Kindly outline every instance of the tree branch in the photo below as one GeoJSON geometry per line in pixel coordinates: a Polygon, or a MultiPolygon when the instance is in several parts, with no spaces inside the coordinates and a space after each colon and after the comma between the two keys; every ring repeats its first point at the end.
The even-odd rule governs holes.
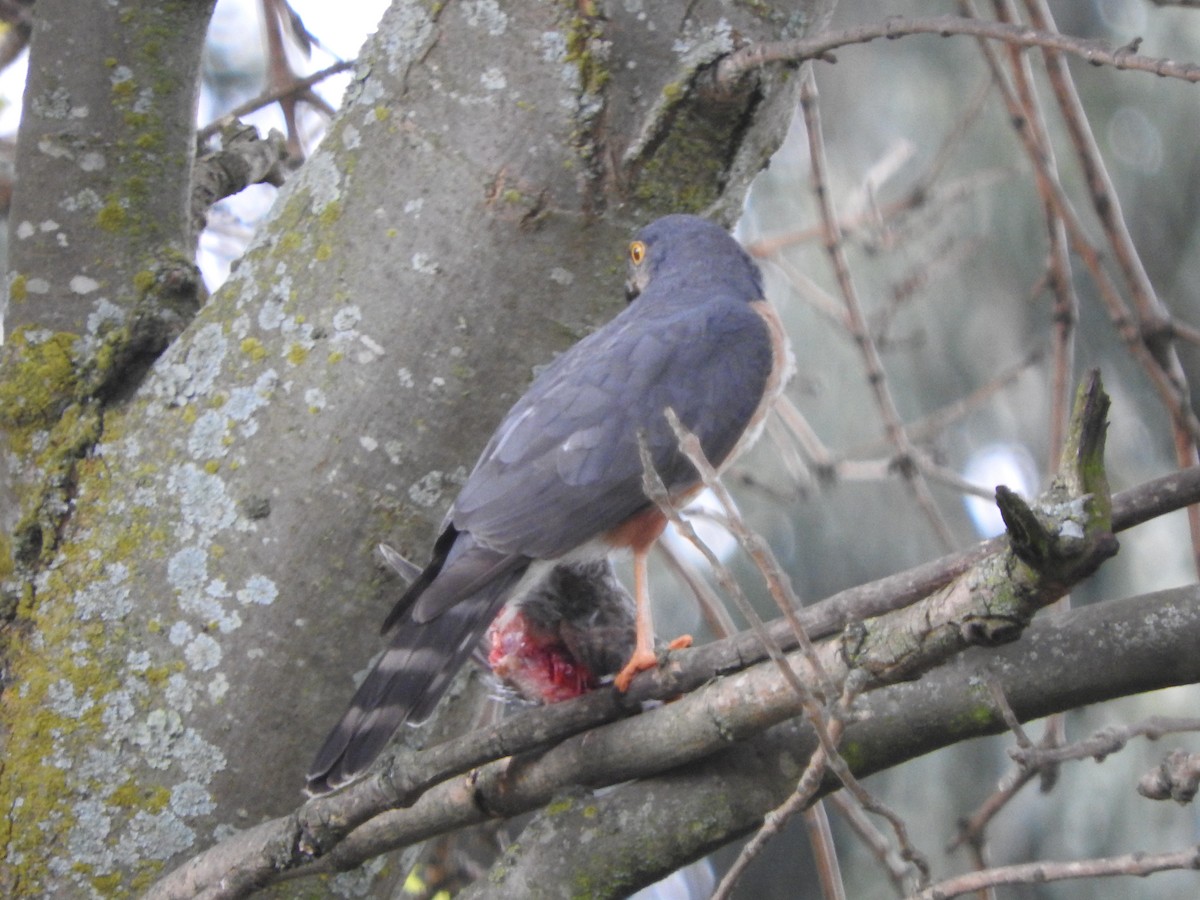
{"type": "Polygon", "coordinates": [[[1153,854],[1137,852],[1116,857],[1070,861],[1044,861],[986,869],[944,880],[916,894],[912,900],[942,900],[1002,885],[1019,884],[1036,884],[1067,879],[1090,878],[1121,875],[1143,877],[1157,872],[1184,869],[1200,869],[1200,845],[1182,851],[1153,854]]]}
{"type": "Polygon", "coordinates": [[[1085,39],[1029,27],[976,19],[950,16],[910,19],[897,16],[878,22],[808,38],[755,44],[734,52],[718,63],[717,79],[721,82],[733,82],[747,72],[774,63],[796,63],[809,59],[836,61],[829,52],[839,47],[870,42],[881,38],[894,39],[916,34],[969,35],[1025,46],[1049,48],[1081,58],[1094,65],[1148,72],[1163,77],[1177,78],[1194,83],[1200,80],[1200,65],[1167,59],[1141,56],[1134,51],[1140,39],[1115,49],[1106,41],[1085,39]]]}
{"type": "MultiPolygon", "coordinates": [[[[1189,587],[1105,603],[1037,620],[1021,641],[993,650],[973,649],[921,679],[870,693],[856,703],[856,719],[847,728],[842,744],[854,748],[854,771],[860,778],[960,741],[1005,732],[1006,726],[984,685],[989,680],[997,681],[1018,718],[1024,722],[1083,705],[1173,684],[1200,682],[1200,656],[1193,651],[1200,632],[1200,587],[1189,587]]],[[[621,829],[591,829],[591,843],[580,853],[560,853],[554,868],[567,884],[574,877],[596,877],[588,883],[595,897],[619,896],[629,885],[617,886],[599,867],[599,859],[633,861],[643,867],[636,884],[650,884],[674,868],[754,829],[765,814],[790,793],[805,759],[817,747],[814,733],[798,720],[790,720],[747,742],[683,768],[618,788],[587,803],[591,822],[621,821],[621,829]],[[652,836],[681,830],[673,826],[682,821],[699,823],[689,853],[678,855],[670,866],[655,858],[652,836]],[[721,832],[713,820],[731,803],[730,825],[721,832]],[[649,840],[652,849],[643,857],[636,848],[649,840]]],[[[494,891],[523,883],[555,845],[575,847],[574,829],[566,822],[550,837],[535,825],[492,871],[494,891]]],[[[483,881],[462,897],[482,896],[483,881]]],[[[829,777],[822,791],[834,790],[840,785],[829,777]]],[[[342,849],[347,850],[358,838],[357,832],[342,849]]],[[[558,752],[557,747],[534,767],[558,752]]]]}

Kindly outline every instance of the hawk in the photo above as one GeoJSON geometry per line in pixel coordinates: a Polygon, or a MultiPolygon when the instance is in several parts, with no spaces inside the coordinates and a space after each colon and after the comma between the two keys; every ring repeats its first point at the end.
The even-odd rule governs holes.
{"type": "Polygon", "coordinates": [[[657,664],[647,586],[646,556],[666,525],[666,517],[644,493],[639,437],[646,442],[658,474],[674,499],[682,504],[702,488],[697,473],[681,451],[664,413],[669,407],[697,437],[708,460],[724,467],[757,437],[794,364],[779,316],[764,299],[761,275],[754,261],[724,229],[695,215],[668,215],[643,228],[628,246],[627,307],[608,323],[570,348],[545,368],[501,421],[448,513],[429,562],[396,603],[382,627],[390,642],[317,754],[308,774],[309,793],[324,793],[357,778],[370,766],[401,724],[425,719],[506,603],[519,600],[545,583],[555,568],[600,560],[617,550],[633,551],[636,639],[633,651],[614,681],[623,692],[637,673],[657,664]]]}

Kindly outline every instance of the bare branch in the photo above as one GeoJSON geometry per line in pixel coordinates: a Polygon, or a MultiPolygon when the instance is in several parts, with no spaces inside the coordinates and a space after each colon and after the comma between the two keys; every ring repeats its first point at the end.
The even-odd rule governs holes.
{"type": "Polygon", "coordinates": [[[1157,872],[1182,869],[1200,869],[1200,845],[1186,850],[1159,854],[1132,853],[1117,857],[1072,861],[1047,861],[987,869],[944,880],[912,896],[911,900],[941,900],[1001,885],[1022,884],[1040,884],[1045,882],[1083,878],[1108,877],[1122,875],[1143,877],[1157,872]]]}
{"type": "Polygon", "coordinates": [[[241,104],[222,116],[199,129],[197,133],[197,140],[203,142],[219,132],[229,124],[250,113],[298,93],[305,94],[315,85],[331,76],[350,69],[356,64],[354,60],[336,62],[323,69],[303,77],[272,87],[255,97],[241,104]]]}
{"type": "Polygon", "coordinates": [[[824,241],[845,306],[847,326],[863,357],[867,372],[867,379],[882,417],[886,434],[902,461],[901,470],[916,501],[944,546],[948,548],[954,545],[953,537],[919,469],[909,464],[915,453],[904,427],[887,382],[878,348],[869,331],[843,245],[838,217],[827,182],[828,165],[826,161],[815,77],[809,67],[802,75],[800,106],[809,138],[812,189],[819,206],[825,233],[824,241]]]}
{"type": "Polygon", "coordinates": [[[737,51],[718,63],[718,79],[723,82],[735,80],[748,71],[773,63],[797,63],[809,59],[834,61],[830,51],[842,46],[865,43],[881,38],[894,39],[916,34],[967,35],[1026,46],[1049,48],[1079,57],[1094,65],[1136,70],[1192,82],[1200,81],[1200,65],[1167,59],[1141,56],[1126,46],[1113,49],[1106,41],[1083,39],[1020,25],[1008,25],[990,21],[950,16],[912,19],[896,16],[883,21],[803,39],[755,44],[737,51]]]}
{"type": "Polygon", "coordinates": [[[1050,748],[1021,747],[1010,749],[1009,754],[1019,765],[1035,768],[1048,763],[1091,758],[1101,763],[1108,756],[1121,750],[1133,737],[1145,737],[1151,740],[1156,740],[1167,734],[1187,732],[1200,732],[1200,719],[1189,718],[1152,717],[1142,722],[1125,727],[1112,726],[1097,732],[1087,739],[1062,746],[1050,748]]]}

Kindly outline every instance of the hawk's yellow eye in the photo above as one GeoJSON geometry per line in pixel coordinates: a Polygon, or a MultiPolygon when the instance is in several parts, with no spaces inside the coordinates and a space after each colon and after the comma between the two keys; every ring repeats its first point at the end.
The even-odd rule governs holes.
{"type": "Polygon", "coordinates": [[[634,265],[640,265],[644,260],[646,253],[646,247],[644,243],[640,241],[633,241],[629,246],[629,255],[630,259],[634,265]]]}

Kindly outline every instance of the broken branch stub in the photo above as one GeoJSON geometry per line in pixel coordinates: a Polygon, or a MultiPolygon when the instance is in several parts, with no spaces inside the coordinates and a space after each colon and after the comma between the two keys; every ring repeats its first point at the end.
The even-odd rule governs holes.
{"type": "Polygon", "coordinates": [[[1053,603],[1117,552],[1118,544],[1111,530],[1111,500],[1103,460],[1109,398],[1103,390],[1098,371],[1092,371],[1079,389],[1059,469],[1049,489],[1029,504],[1008,488],[997,487],[997,499],[1008,530],[1008,547],[984,559],[943,588],[910,607],[866,621],[843,635],[843,651],[850,666],[864,669],[874,683],[886,683],[912,679],[970,645],[997,645],[1017,639],[1038,610],[1053,603]]]}

